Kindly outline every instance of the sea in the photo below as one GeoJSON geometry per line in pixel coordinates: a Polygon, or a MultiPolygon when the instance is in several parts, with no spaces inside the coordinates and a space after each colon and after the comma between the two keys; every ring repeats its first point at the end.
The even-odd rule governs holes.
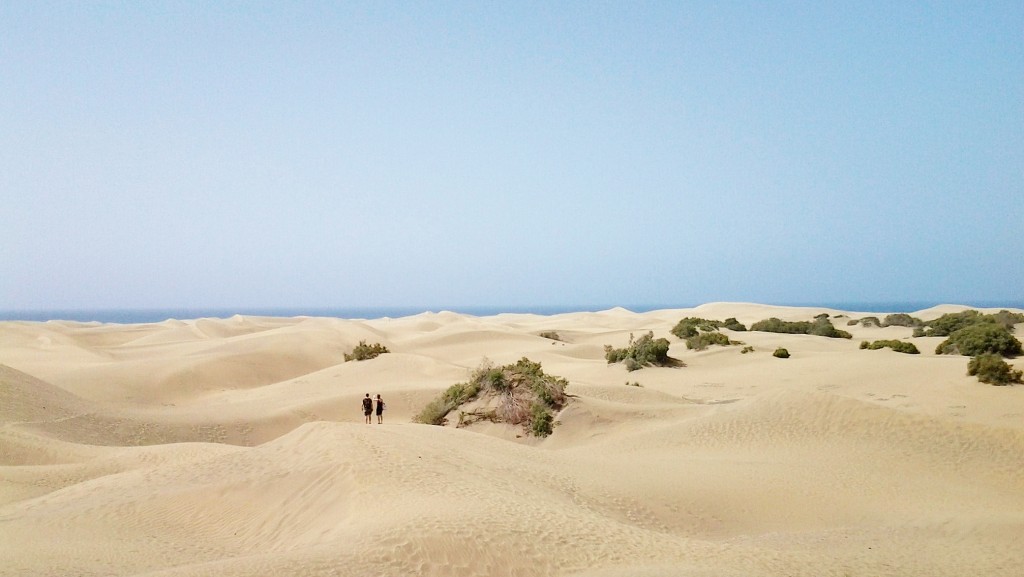
{"type": "MultiPolygon", "coordinates": [[[[504,313],[525,313],[543,315],[604,310],[620,307],[636,312],[669,309],[691,308],[699,305],[691,303],[632,305],[611,304],[599,305],[473,306],[418,307],[414,306],[372,307],[288,307],[268,308],[254,307],[220,308],[82,309],[28,310],[0,310],[0,321],[35,321],[42,322],[54,320],[127,324],[159,322],[170,319],[226,318],[237,315],[283,317],[296,317],[300,316],[357,319],[399,318],[427,312],[447,311],[475,316],[488,316],[504,313]]],[[[900,302],[808,302],[762,303],[784,306],[797,306],[823,308],[870,313],[909,313],[946,303],[937,301],[904,301],[900,302]]],[[[954,304],[984,308],[1008,308],[1024,309],[1024,301],[967,301],[954,304]]]]}

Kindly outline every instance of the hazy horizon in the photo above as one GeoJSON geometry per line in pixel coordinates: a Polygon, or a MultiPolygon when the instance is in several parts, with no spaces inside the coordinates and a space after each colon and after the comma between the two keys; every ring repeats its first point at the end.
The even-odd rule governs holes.
{"type": "Polygon", "coordinates": [[[1024,269],[1019,247],[1024,197],[1024,9],[1020,2],[820,5],[794,2],[691,5],[666,2],[464,3],[61,3],[11,2],[0,5],[0,179],[5,216],[0,231],[0,310],[39,310],[404,307],[411,303],[462,303],[466,306],[557,306],[561,303],[1019,302],[1024,269]]]}
{"type": "MultiPolygon", "coordinates": [[[[582,312],[598,312],[620,307],[638,313],[670,309],[686,309],[713,303],[705,303],[645,304],[630,303],[622,304],[585,304],[504,306],[500,305],[482,306],[440,305],[373,307],[263,307],[102,309],[42,309],[0,310],[0,321],[44,321],[55,320],[79,322],[130,323],[160,322],[168,319],[227,318],[235,316],[295,317],[300,316],[358,319],[398,318],[427,313],[451,312],[475,316],[490,316],[503,313],[549,315],[582,312]]],[[[767,306],[821,308],[857,313],[910,313],[942,305],[966,306],[986,309],[997,308],[1024,309],[1024,300],[1012,301],[976,301],[955,303],[934,301],[872,302],[801,302],[753,303],[767,306]]]]}

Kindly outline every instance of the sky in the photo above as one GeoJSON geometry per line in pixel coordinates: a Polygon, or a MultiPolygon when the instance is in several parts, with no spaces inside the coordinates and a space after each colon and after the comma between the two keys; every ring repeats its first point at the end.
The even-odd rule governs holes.
{"type": "Polygon", "coordinates": [[[25,309],[636,305],[742,301],[774,304],[925,301],[958,303],[1024,301],[1024,3],[1013,2],[53,2],[12,0],[0,5],[0,309],[25,309]]]}

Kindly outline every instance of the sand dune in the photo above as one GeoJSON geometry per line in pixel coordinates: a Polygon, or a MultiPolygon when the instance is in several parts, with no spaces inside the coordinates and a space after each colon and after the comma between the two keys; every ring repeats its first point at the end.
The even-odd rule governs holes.
{"type": "MultiPolygon", "coordinates": [[[[636,313],[624,309],[548,316],[517,314],[476,317],[448,312],[369,320],[249,317],[183,320],[136,325],[61,322],[0,324],[0,575],[123,575],[172,576],[342,575],[701,576],[1022,575],[1024,555],[1024,387],[991,387],[965,375],[967,358],[932,355],[937,339],[916,338],[921,355],[857,349],[861,339],[910,338],[911,328],[844,326],[866,312],[714,302],[701,307],[636,313]],[[485,358],[502,365],[524,357],[543,363],[544,371],[568,379],[571,398],[548,439],[528,438],[519,427],[482,422],[464,428],[415,425],[410,419],[438,393],[467,376],[485,358]],[[734,346],[692,351],[667,331],[682,317],[806,320],[824,311],[854,339],[723,331],[755,349],[744,355],[734,346]],[[630,371],[604,361],[603,345],[619,346],[648,330],[671,340],[670,354],[687,366],[630,371]],[[365,425],[358,404],[364,393],[380,394],[389,402],[384,425],[365,425]],[[343,363],[343,355],[361,340],[384,343],[392,352],[369,361],[343,363]],[[782,361],[770,353],[782,345],[794,355],[782,361]]],[[[926,319],[967,308],[945,305],[913,314],[926,319]]]]}

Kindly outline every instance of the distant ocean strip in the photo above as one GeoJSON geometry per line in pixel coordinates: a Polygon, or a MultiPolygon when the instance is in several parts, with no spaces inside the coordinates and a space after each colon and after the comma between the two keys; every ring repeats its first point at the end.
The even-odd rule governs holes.
{"type": "MultiPolygon", "coordinates": [[[[159,322],[170,319],[227,318],[237,315],[249,316],[292,317],[302,316],[353,319],[399,318],[427,312],[448,311],[476,316],[488,316],[504,313],[525,313],[543,315],[606,310],[618,306],[637,312],[646,312],[654,310],[692,308],[698,305],[688,304],[662,304],[658,305],[498,306],[415,307],[411,306],[387,307],[322,308],[275,308],[241,307],[236,309],[218,308],[136,309],[0,310],[0,320],[17,321],[42,321],[57,320],[127,324],[159,322]]],[[[984,308],[1009,308],[1024,309],[1024,301],[1008,302],[984,301],[947,303],[928,301],[915,302],[773,303],[782,306],[816,307],[848,311],[884,313],[913,312],[941,304],[954,304],[984,308]]]]}

